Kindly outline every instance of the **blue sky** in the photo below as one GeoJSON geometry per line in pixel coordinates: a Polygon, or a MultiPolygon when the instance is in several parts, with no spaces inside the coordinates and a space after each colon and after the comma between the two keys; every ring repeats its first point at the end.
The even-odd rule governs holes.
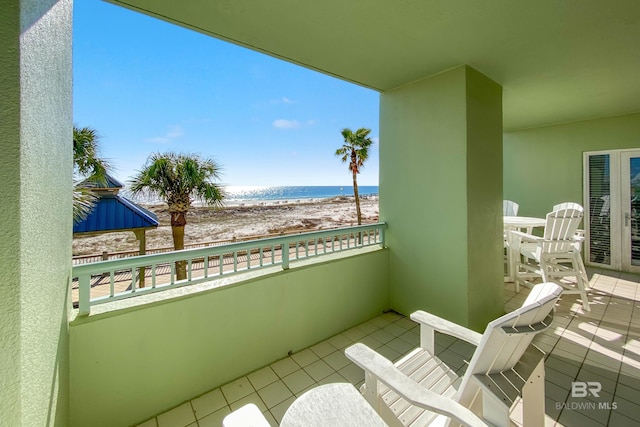
{"type": "Polygon", "coordinates": [[[101,156],[110,160],[116,169],[114,175],[124,181],[142,167],[150,153],[171,151],[193,153],[214,158],[223,168],[222,183],[229,185],[351,185],[351,177],[347,168],[333,153],[342,144],[341,129],[368,127],[375,142],[368,161],[358,180],[359,185],[378,185],[378,93],[283,61],[97,0],[82,0],[74,3],[74,124],[94,128],[100,136],[101,156]]]}

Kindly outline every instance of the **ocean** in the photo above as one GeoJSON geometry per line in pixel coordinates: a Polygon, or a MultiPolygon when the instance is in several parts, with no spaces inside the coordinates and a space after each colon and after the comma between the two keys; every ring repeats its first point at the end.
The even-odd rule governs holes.
{"type": "MultiPolygon", "coordinates": [[[[225,201],[225,205],[259,204],[262,203],[270,204],[278,202],[294,202],[332,198],[340,196],[353,196],[353,186],[225,186],[226,197],[225,201]]],[[[150,204],[163,203],[163,201],[158,199],[144,196],[131,197],[124,188],[123,192],[125,196],[139,203],[150,204]]],[[[358,186],[360,197],[378,196],[378,186],[358,186]]]]}

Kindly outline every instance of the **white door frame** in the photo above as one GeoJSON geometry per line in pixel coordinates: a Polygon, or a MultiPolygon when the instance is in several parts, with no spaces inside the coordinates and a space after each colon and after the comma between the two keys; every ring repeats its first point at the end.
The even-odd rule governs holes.
{"type": "Polygon", "coordinates": [[[585,210],[584,226],[585,230],[585,261],[588,265],[605,267],[617,270],[633,272],[640,272],[640,266],[631,265],[631,244],[630,221],[625,225],[625,214],[630,215],[629,159],[633,157],[640,157],[640,148],[636,149],[593,151],[583,153],[583,194],[585,210]],[[590,260],[591,225],[591,215],[589,177],[589,157],[596,155],[609,155],[610,210],[609,214],[610,222],[610,264],[597,263],[590,260]]]}

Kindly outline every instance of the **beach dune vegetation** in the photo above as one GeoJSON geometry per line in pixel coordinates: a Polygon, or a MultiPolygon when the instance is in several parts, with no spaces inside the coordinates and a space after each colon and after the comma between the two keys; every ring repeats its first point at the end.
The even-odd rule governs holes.
{"type": "Polygon", "coordinates": [[[358,225],[362,225],[362,218],[357,180],[357,175],[363,167],[365,162],[368,158],[368,151],[373,142],[368,136],[371,130],[366,128],[359,128],[354,132],[348,128],[344,128],[341,132],[344,139],[344,144],[340,148],[336,150],[335,155],[341,158],[342,163],[348,163],[348,168],[352,175],[358,225]]]}
{"type": "MultiPolygon", "coordinates": [[[[130,181],[130,191],[135,195],[142,195],[157,196],[167,204],[169,210],[174,250],[184,249],[184,230],[187,223],[187,215],[195,199],[208,206],[221,207],[225,196],[222,186],[214,181],[220,178],[221,167],[211,158],[203,158],[195,154],[178,154],[170,152],[167,153],[155,153],[151,155],[144,166],[130,181]]],[[[176,265],[176,276],[178,280],[186,279],[186,265],[184,261],[178,261],[176,265]]]]}

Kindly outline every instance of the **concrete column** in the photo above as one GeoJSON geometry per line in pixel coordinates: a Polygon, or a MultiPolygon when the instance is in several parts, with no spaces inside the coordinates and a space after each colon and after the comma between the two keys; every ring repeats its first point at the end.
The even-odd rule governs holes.
{"type": "Polygon", "coordinates": [[[475,329],[483,329],[487,322],[502,314],[503,267],[502,260],[502,87],[469,66],[462,66],[384,93],[381,97],[380,142],[380,218],[389,224],[386,236],[391,258],[390,267],[391,307],[406,314],[419,308],[475,329]]]}
{"type": "Polygon", "coordinates": [[[72,0],[3,0],[0,5],[0,154],[0,258],[0,424],[10,426],[68,426],[68,302],[71,265],[71,199],[72,157],[71,46],[72,0]]]}

